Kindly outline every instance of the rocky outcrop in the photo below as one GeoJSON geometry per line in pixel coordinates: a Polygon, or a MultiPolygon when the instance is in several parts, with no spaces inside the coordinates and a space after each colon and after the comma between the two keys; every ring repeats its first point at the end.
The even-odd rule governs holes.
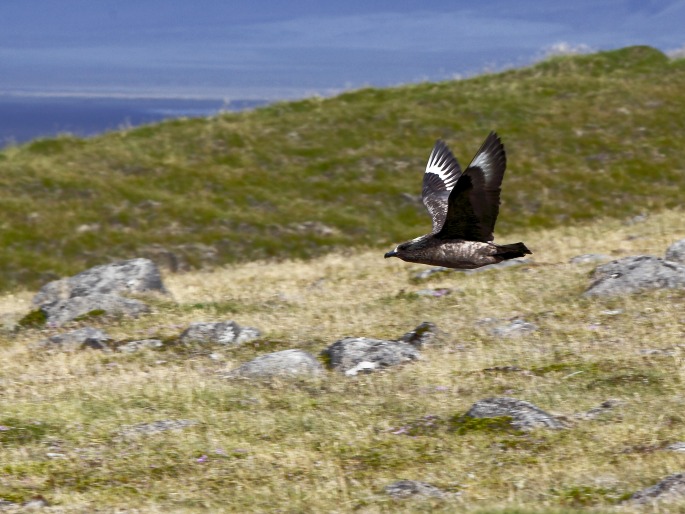
{"type": "Polygon", "coordinates": [[[156,265],[149,259],[139,258],[92,267],[74,276],[51,282],[42,287],[33,299],[34,305],[40,306],[71,298],[89,296],[96,294],[116,295],[154,292],[164,294],[168,293],[162,282],[161,275],[156,265]]]}
{"type": "Polygon", "coordinates": [[[361,372],[369,372],[401,364],[419,359],[420,355],[417,347],[412,344],[401,341],[393,341],[367,338],[363,337],[348,337],[337,341],[322,352],[328,358],[331,368],[343,372],[350,377],[361,372]]]}
{"type": "Polygon", "coordinates": [[[81,317],[88,318],[123,315],[136,317],[151,310],[146,304],[138,300],[126,298],[117,295],[105,294],[90,294],[92,295],[74,297],[45,304],[40,307],[47,317],[46,321],[49,326],[60,326],[67,322],[81,317]]]}
{"type": "Polygon", "coordinates": [[[262,378],[285,377],[296,377],[317,376],[323,372],[323,367],[315,357],[307,352],[297,349],[291,349],[267,354],[258,357],[225,374],[226,378],[262,378]]]}
{"type": "Polygon", "coordinates": [[[483,418],[508,417],[512,418],[511,424],[514,428],[525,431],[537,428],[545,428],[560,429],[565,428],[564,424],[553,416],[534,405],[528,402],[512,398],[504,397],[495,397],[477,401],[464,416],[475,418],[483,418]]]}
{"type": "Polygon", "coordinates": [[[148,306],[139,300],[125,298],[120,294],[136,294],[153,292],[163,294],[168,294],[162,282],[159,270],[153,262],[147,259],[140,258],[93,267],[74,276],[51,282],[42,287],[34,297],[33,302],[46,317],[46,323],[50,326],[59,326],[69,321],[85,316],[118,316],[123,315],[136,317],[143,313],[149,312],[148,306]]]}
{"type": "Polygon", "coordinates": [[[227,321],[223,322],[194,322],[180,335],[179,342],[184,343],[198,343],[228,345],[238,345],[258,338],[262,335],[258,329],[251,327],[242,327],[234,321],[227,321]]]}
{"type": "Polygon", "coordinates": [[[613,261],[597,267],[593,274],[594,281],[585,292],[584,296],[614,296],[639,292],[644,290],[668,288],[685,288],[685,265],[651,256],[632,256],[613,261]]]}

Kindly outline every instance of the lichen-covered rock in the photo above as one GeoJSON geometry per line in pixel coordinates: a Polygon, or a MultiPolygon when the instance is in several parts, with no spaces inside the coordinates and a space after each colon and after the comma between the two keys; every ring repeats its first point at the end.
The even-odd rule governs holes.
{"type": "Polygon", "coordinates": [[[633,293],[645,290],[667,288],[685,288],[685,265],[651,256],[632,256],[610,262],[596,268],[593,274],[594,281],[585,292],[584,296],[613,296],[633,293]]]}
{"type": "Polygon", "coordinates": [[[406,333],[398,339],[398,341],[408,343],[420,349],[432,343],[436,339],[438,332],[436,325],[431,322],[423,322],[411,331],[406,333]]]}
{"type": "Polygon", "coordinates": [[[223,322],[194,322],[180,335],[179,342],[184,343],[203,343],[227,345],[238,345],[258,338],[262,335],[258,329],[251,327],[242,327],[234,321],[227,321],[223,322]]]}
{"type": "Polygon", "coordinates": [[[545,428],[560,429],[565,428],[564,424],[553,416],[532,404],[528,402],[512,398],[504,397],[496,397],[476,401],[465,415],[469,417],[478,418],[512,417],[511,425],[516,428],[524,431],[542,427],[545,428]]]}
{"type": "Polygon", "coordinates": [[[88,296],[98,294],[123,294],[153,292],[168,294],[162,282],[161,275],[156,265],[150,259],[138,258],[93,267],[73,276],[48,283],[42,287],[33,299],[33,303],[38,306],[72,298],[88,296]]]}
{"type": "Polygon", "coordinates": [[[394,498],[399,499],[404,499],[417,496],[440,498],[445,498],[451,495],[439,488],[424,482],[412,480],[400,480],[385,486],[385,492],[394,498]]]}
{"type": "Polygon", "coordinates": [[[355,375],[361,371],[368,372],[405,363],[420,358],[419,350],[412,344],[401,341],[392,341],[358,337],[347,337],[334,343],[323,352],[329,360],[331,367],[348,375],[355,375]]]}
{"type": "Polygon", "coordinates": [[[668,476],[656,484],[642,490],[638,491],[631,496],[627,501],[636,504],[643,504],[681,500],[685,497],[685,473],[679,473],[668,476]]]}
{"type": "Polygon", "coordinates": [[[250,361],[224,375],[230,378],[236,377],[251,378],[259,378],[307,376],[315,376],[323,373],[323,367],[315,357],[307,352],[297,349],[290,349],[260,356],[250,361]]]}
{"type": "Polygon", "coordinates": [[[62,349],[71,349],[88,347],[95,349],[106,349],[108,344],[112,339],[106,333],[98,329],[91,327],[83,327],[83,328],[52,336],[39,345],[43,347],[58,347],[62,349]]]}
{"type": "Polygon", "coordinates": [[[674,262],[677,262],[681,264],[685,264],[685,238],[670,245],[666,252],[665,257],[666,260],[674,262]]]}
{"type": "Polygon", "coordinates": [[[60,326],[67,322],[80,317],[88,317],[115,316],[122,315],[136,317],[151,310],[146,304],[138,300],[126,298],[117,295],[105,294],[95,294],[86,296],[75,297],[42,305],[40,309],[47,316],[46,323],[50,326],[60,326]]]}

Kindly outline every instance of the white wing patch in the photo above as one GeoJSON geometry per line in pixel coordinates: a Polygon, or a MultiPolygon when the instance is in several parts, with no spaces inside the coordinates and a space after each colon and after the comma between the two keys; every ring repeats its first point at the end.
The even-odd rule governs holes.
{"type": "Polygon", "coordinates": [[[476,156],[472,162],[468,167],[478,167],[482,169],[487,183],[493,170],[493,166],[492,157],[488,152],[482,152],[476,156]]]}
{"type": "Polygon", "coordinates": [[[459,174],[453,174],[453,167],[451,170],[450,166],[451,162],[449,154],[445,151],[442,155],[438,155],[438,147],[435,147],[431,153],[426,168],[425,173],[432,173],[438,176],[443,182],[448,191],[453,188],[457,181],[459,174]]]}

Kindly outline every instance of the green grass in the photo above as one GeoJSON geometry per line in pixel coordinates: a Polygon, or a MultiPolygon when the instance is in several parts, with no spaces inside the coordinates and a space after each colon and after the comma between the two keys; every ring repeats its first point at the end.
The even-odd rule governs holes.
{"type": "Polygon", "coordinates": [[[428,231],[428,216],[402,194],[419,195],[422,169],[435,139],[445,138],[464,167],[489,131],[496,129],[505,141],[509,161],[497,234],[502,238],[512,231],[577,223],[598,216],[623,217],[675,207],[682,203],[685,118],[685,60],[671,61],[653,48],[634,47],[592,55],[557,57],[531,67],[463,80],[348,92],[333,98],[280,103],[246,113],[228,113],[209,118],[177,120],[116,132],[85,140],[70,136],[36,141],[0,151],[0,289],[34,286],[112,259],[148,256],[161,260],[171,252],[182,269],[267,258],[274,259],[310,257],[350,246],[386,247],[428,231]],[[324,230],[306,222],[322,222],[324,230]]]}
{"type": "MultiPolygon", "coordinates": [[[[618,505],[635,492],[685,467],[685,455],[664,448],[685,438],[682,391],[685,368],[682,349],[685,290],[663,290],[609,299],[581,297],[593,266],[569,264],[569,257],[589,252],[615,255],[660,254],[670,242],[684,237],[681,208],[651,215],[645,222],[631,225],[608,218],[573,226],[522,230],[512,235],[537,247],[536,264],[474,274],[443,274],[430,283],[460,292],[437,298],[413,294],[425,286],[411,281],[419,266],[384,259],[376,249],[362,249],[351,260],[345,251],[303,261],[243,263],[217,270],[166,275],[163,280],[176,301],[154,301],[152,312],[137,319],[95,320],[116,342],[153,337],[166,341],[163,347],[130,354],[88,349],[50,353],[30,345],[59,331],[30,325],[11,330],[30,308],[30,293],[0,294],[0,317],[7,325],[0,336],[0,496],[19,503],[41,494],[61,513],[130,510],[148,513],[185,512],[454,512],[514,514],[633,511],[618,505]],[[260,381],[224,379],[222,373],[265,353],[297,347],[316,354],[345,335],[394,339],[424,321],[433,321],[442,332],[437,341],[422,350],[420,360],[381,372],[349,378],[332,370],[315,379],[260,381]],[[463,416],[475,401],[502,395],[527,401],[564,419],[566,430],[515,430],[507,417],[471,420],[463,416]],[[229,320],[261,329],[262,339],[236,347],[174,343],[189,322],[229,320]],[[401,479],[421,480],[458,495],[454,498],[393,500],[383,492],[386,485],[401,479]],[[478,322],[485,318],[510,319],[517,316],[537,324],[538,331],[513,339],[497,339],[478,322]],[[121,429],[141,423],[181,419],[197,421],[183,430],[123,438],[121,429]],[[612,398],[620,402],[591,420],[580,415],[612,398]],[[670,354],[644,354],[645,349],[670,349],[670,354]]],[[[662,512],[684,512],[681,499],[662,512]]],[[[75,321],[60,331],[83,326],[91,321],[75,321]]]]}

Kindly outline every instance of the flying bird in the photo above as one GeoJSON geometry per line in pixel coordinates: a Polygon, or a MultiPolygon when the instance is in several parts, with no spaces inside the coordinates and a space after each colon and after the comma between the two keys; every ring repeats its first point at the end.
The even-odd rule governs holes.
{"type": "Polygon", "coordinates": [[[400,244],[393,250],[385,254],[385,258],[397,257],[404,261],[458,269],[471,269],[523,256],[531,253],[523,242],[501,245],[493,243],[493,232],[499,209],[501,185],[506,165],[506,157],[503,144],[495,132],[491,132],[467,168],[462,172],[457,160],[443,141],[437,141],[430,155],[423,178],[422,201],[432,218],[432,232],[400,244]]]}

